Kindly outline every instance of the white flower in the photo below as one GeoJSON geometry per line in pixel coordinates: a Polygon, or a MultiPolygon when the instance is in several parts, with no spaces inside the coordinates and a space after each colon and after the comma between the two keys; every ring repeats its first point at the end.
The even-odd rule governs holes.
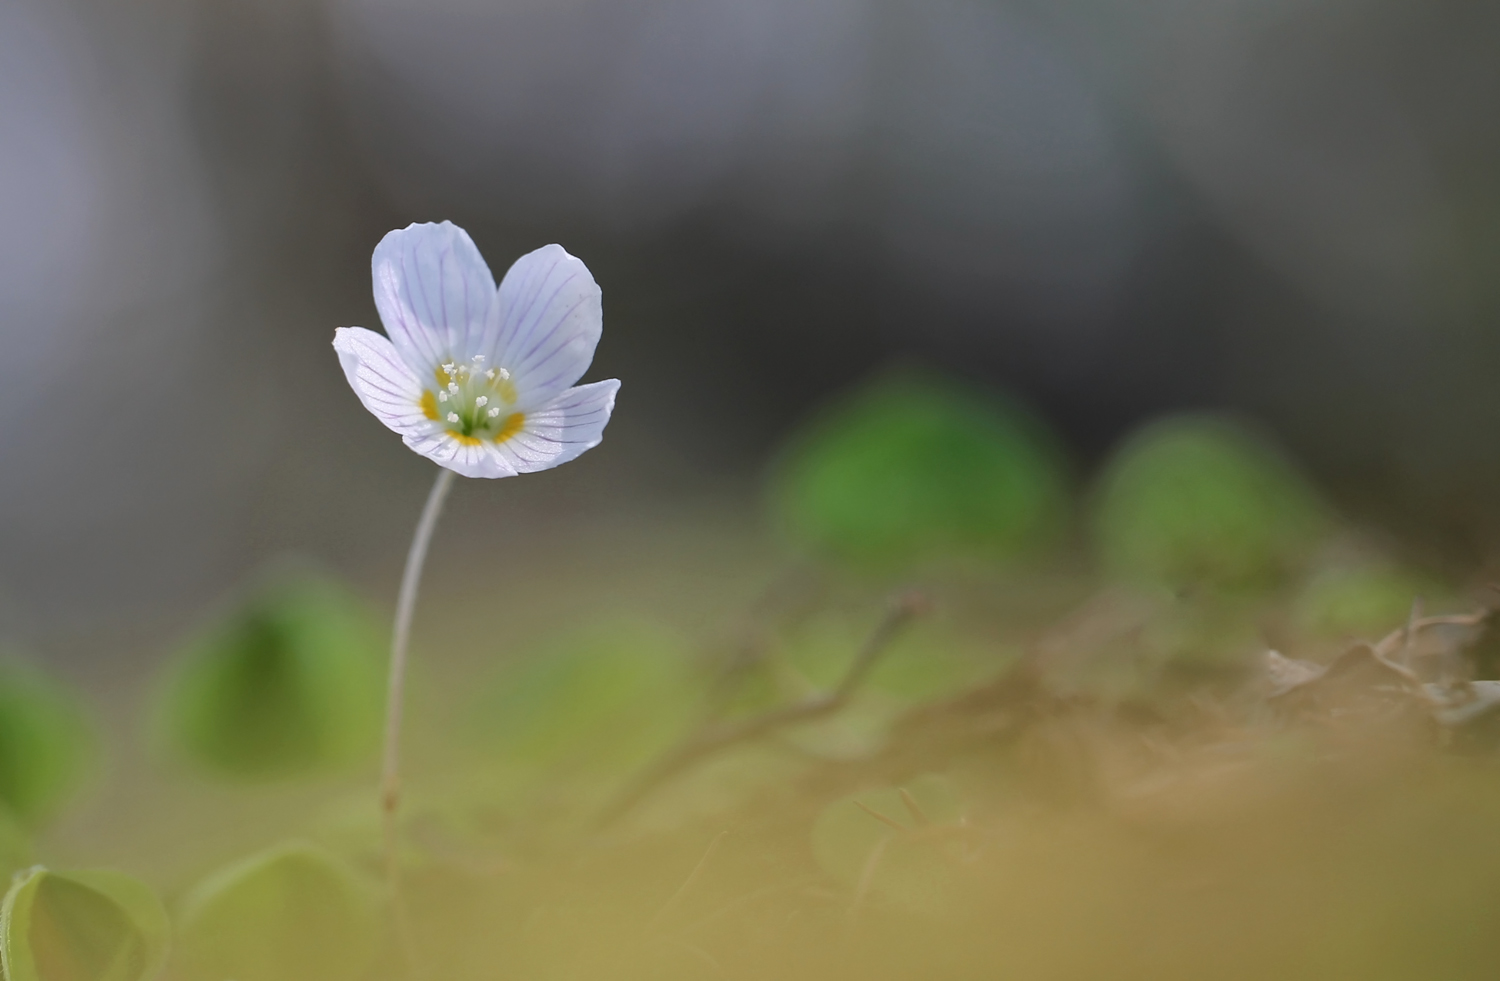
{"type": "Polygon", "coordinates": [[[497,288],[486,264],[466,232],[448,222],[412,225],[385,235],[372,257],[375,302],[389,337],[360,327],[338,328],[333,342],[348,380],[365,407],[415,451],[464,476],[496,478],[548,469],[571,460],[601,442],[620,382],[611,380],[573,387],[589,366],[602,331],[601,291],[584,264],[557,245],[549,245],[517,259],[497,288]]]}

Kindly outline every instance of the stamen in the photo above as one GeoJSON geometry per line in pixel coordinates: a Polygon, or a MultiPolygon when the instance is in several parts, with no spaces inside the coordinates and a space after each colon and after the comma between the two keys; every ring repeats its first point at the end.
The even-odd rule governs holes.
{"type": "Polygon", "coordinates": [[[475,400],[475,405],[478,407],[484,407],[489,401],[487,397],[480,395],[475,400]]]}
{"type": "Polygon", "coordinates": [[[496,376],[496,371],[493,369],[489,369],[485,371],[485,378],[493,380],[496,376]]]}
{"type": "Polygon", "coordinates": [[[489,418],[494,418],[498,417],[501,411],[500,407],[497,406],[489,409],[487,413],[489,418]]]}
{"type": "Polygon", "coordinates": [[[472,360],[476,363],[480,363],[485,360],[485,356],[482,354],[474,354],[472,360]]]}
{"type": "Polygon", "coordinates": [[[446,417],[448,422],[453,423],[458,423],[460,419],[459,415],[454,412],[449,412],[446,417]]]}
{"type": "Polygon", "coordinates": [[[454,372],[455,366],[455,362],[450,362],[441,365],[442,369],[451,376],[454,372]]]}
{"type": "Polygon", "coordinates": [[[447,387],[448,391],[453,394],[457,394],[460,390],[459,385],[455,382],[450,382],[447,387]]]}
{"type": "Polygon", "coordinates": [[[511,377],[511,373],[505,368],[499,368],[499,376],[502,381],[508,381],[511,377]]]}

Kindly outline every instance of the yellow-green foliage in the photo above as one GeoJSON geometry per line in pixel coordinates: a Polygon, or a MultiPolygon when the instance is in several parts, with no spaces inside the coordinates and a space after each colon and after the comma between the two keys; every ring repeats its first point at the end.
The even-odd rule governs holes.
{"type": "Polygon", "coordinates": [[[937,914],[948,900],[950,868],[968,846],[962,807],[950,782],[942,776],[926,773],[897,788],[885,787],[862,792],[827,805],[818,816],[811,831],[811,847],[819,867],[851,891],[850,900],[864,901],[872,893],[880,900],[924,912],[937,914]]]}
{"type": "Polygon", "coordinates": [[[932,376],[891,372],[829,408],[794,438],[772,477],[770,501],[778,525],[800,546],[860,567],[891,570],[938,554],[1013,560],[1054,539],[1063,526],[1068,508],[1068,485],[1058,445],[1038,422],[1002,398],[932,376]]]}
{"type": "Polygon", "coordinates": [[[279,576],[259,585],[187,646],[169,678],[161,708],[161,724],[167,739],[193,761],[224,775],[254,778],[278,776],[355,762],[367,757],[378,745],[384,686],[384,644],[367,611],[353,596],[332,581],[307,574],[279,576]]]}
{"type": "MultiPolygon", "coordinates": [[[[213,873],[181,895],[169,981],[495,981],[706,981],[724,978],[830,981],[1051,979],[1488,981],[1500,956],[1493,906],[1500,875],[1500,784],[1494,774],[1500,681],[1459,685],[1483,617],[1428,625],[1386,662],[1363,646],[1329,670],[1314,661],[1337,648],[1330,638],[1400,629],[1423,582],[1391,565],[1328,566],[1331,516],[1297,471],[1250,432],[1217,418],[1185,417],[1149,426],[1127,442],[1101,476],[1092,520],[1100,571],[1033,559],[1066,524],[1066,482],[1050,439],[1006,405],[929,378],[889,376],[829,413],[783,459],[770,492],[780,525],[802,548],[828,558],[803,596],[773,597],[718,651],[647,616],[602,618],[584,601],[571,621],[518,648],[533,622],[500,622],[525,602],[476,575],[449,595],[452,635],[508,638],[492,682],[436,671],[412,706],[395,851],[399,895],[376,883],[384,846],[375,775],[277,786],[194,788],[175,773],[158,811],[111,787],[110,844],[134,842],[130,821],[166,824],[139,838],[174,851],[201,808],[248,848],[299,826],[321,844],[283,843],[213,873]],[[866,572],[915,574],[926,559],[960,557],[928,566],[896,621],[866,572]],[[872,635],[887,640],[851,692],[839,688],[872,635]],[[264,819],[223,823],[225,802],[264,819]],[[1287,657],[1265,655],[1268,634],[1287,657]]],[[[160,716],[177,748],[213,769],[245,777],[289,773],[366,759],[378,736],[384,662],[383,633],[343,591],[323,581],[293,576],[262,585],[187,647],[168,684],[160,716]]],[[[148,892],[102,873],[23,873],[0,915],[6,981],[144,981],[161,958],[166,930],[148,892]]],[[[46,698],[16,698],[0,683],[0,796],[47,800],[8,790],[7,717],[29,720],[46,698]]],[[[22,862],[26,836],[0,820],[0,860],[22,862]]],[[[198,858],[173,855],[148,871],[173,880],[198,858]]],[[[693,622],[690,591],[667,622],[693,622]]]]}
{"type": "Polygon", "coordinates": [[[1385,564],[1371,563],[1330,568],[1316,575],[1299,592],[1296,609],[1299,625],[1316,635],[1340,638],[1378,636],[1404,622],[1416,599],[1431,601],[1444,598],[1447,591],[1438,583],[1407,570],[1385,564]]]}
{"type": "Polygon", "coordinates": [[[16,876],[0,908],[0,956],[6,981],[148,981],[156,976],[166,959],[170,930],[166,913],[150,888],[118,871],[98,870],[55,872],[39,866],[16,876]]]}
{"type": "Polygon", "coordinates": [[[371,890],[336,856],[312,844],[294,842],[280,845],[236,863],[207,878],[187,895],[179,912],[179,950],[174,965],[185,981],[289,981],[293,979],[352,981],[363,976],[378,951],[378,920],[371,890]]]}
{"type": "Polygon", "coordinates": [[[0,802],[25,823],[37,823],[52,815],[76,788],[91,755],[94,740],[86,716],[72,693],[33,667],[17,661],[0,662],[0,802]]]}
{"type": "Polygon", "coordinates": [[[22,823],[4,810],[0,810],[0,881],[8,881],[10,876],[31,863],[33,854],[33,844],[30,836],[22,823]]]}
{"type": "Polygon", "coordinates": [[[1298,567],[1329,528],[1329,519],[1315,491],[1288,461],[1255,434],[1230,421],[1208,416],[1181,416],[1158,421],[1133,434],[1117,452],[1099,479],[1092,524],[1098,554],[1106,570],[1126,579],[1221,587],[1265,586],[1298,567]]]}
{"type": "MultiPolygon", "coordinates": [[[[889,642],[865,687],[907,702],[917,702],[956,693],[995,673],[1010,662],[1012,651],[969,637],[955,625],[934,615],[917,619],[889,642]]],[[[807,617],[783,633],[774,655],[783,660],[796,679],[814,690],[830,690],[846,672],[870,636],[884,611],[877,603],[855,611],[830,611],[807,617]]],[[[789,695],[807,694],[807,686],[800,691],[788,691],[789,695]]]]}
{"type": "Polygon", "coordinates": [[[546,769],[558,774],[576,772],[618,772],[641,763],[680,736],[697,704],[698,693],[684,640],[669,629],[645,621],[622,619],[574,628],[539,645],[502,670],[491,691],[479,703],[479,727],[482,740],[503,763],[526,770],[546,769]]]}

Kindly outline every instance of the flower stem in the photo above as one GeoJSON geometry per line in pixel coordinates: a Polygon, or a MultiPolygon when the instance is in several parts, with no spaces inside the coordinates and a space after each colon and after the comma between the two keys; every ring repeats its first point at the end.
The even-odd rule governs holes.
{"type": "Polygon", "coordinates": [[[436,525],[453,482],[454,472],[442,467],[427,499],[410,546],[401,583],[393,629],[387,698],[381,789],[386,875],[393,905],[397,911],[398,923],[405,918],[400,913],[399,888],[398,833],[397,820],[401,794],[399,771],[399,749],[403,709],[403,698],[410,628],[427,551],[436,525]]]}

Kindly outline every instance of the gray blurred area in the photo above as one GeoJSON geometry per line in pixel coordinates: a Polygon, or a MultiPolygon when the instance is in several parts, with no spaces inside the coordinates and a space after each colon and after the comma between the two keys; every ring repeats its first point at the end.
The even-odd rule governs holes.
{"type": "Polygon", "coordinates": [[[0,514],[0,634],[46,650],[109,631],[167,635],[267,557],[297,549],[388,593],[431,470],[359,408],[328,345],[337,325],[375,326],[368,253],[388,228],[447,217],[469,228],[498,273],[519,253],[555,240],[587,261],[605,290],[606,331],[592,377],[625,381],[606,444],[557,473],[463,489],[448,547],[478,551],[513,537],[543,545],[557,529],[671,513],[709,495],[748,500],[768,450],[809,407],[894,358],[916,358],[1021,393],[1061,430],[1085,468],[1136,422],[1170,408],[1237,407],[1270,425],[1357,518],[1403,531],[1413,552],[1460,567],[1483,561],[1500,534],[1500,4],[1425,0],[304,0],[0,0],[0,514]]]}

